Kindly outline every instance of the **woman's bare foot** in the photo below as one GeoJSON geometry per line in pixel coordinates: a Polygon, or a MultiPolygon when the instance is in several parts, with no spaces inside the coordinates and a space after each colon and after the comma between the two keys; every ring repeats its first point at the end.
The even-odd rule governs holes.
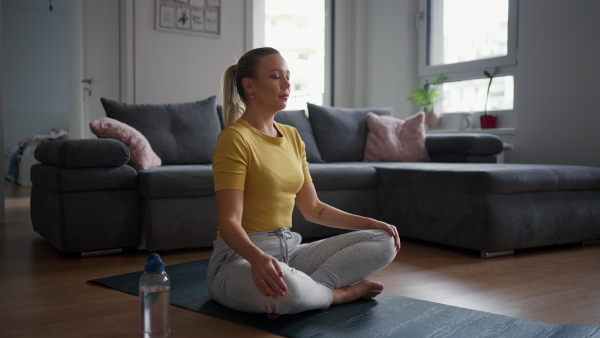
{"type": "MultiPolygon", "coordinates": [[[[363,280],[363,281],[341,288],[332,290],[333,292],[333,304],[339,304],[351,302],[358,299],[371,299],[382,293],[384,286],[382,283],[370,280],[363,280]]],[[[267,313],[267,317],[272,320],[278,319],[281,315],[276,313],[267,313]]]]}
{"type": "Polygon", "coordinates": [[[363,281],[341,288],[333,290],[333,304],[338,304],[347,303],[361,298],[366,299],[371,299],[377,296],[383,291],[384,287],[382,283],[376,281],[368,280],[363,280],[363,281]]]}
{"type": "Polygon", "coordinates": [[[281,315],[276,313],[267,313],[267,317],[272,320],[278,319],[281,315]]]}

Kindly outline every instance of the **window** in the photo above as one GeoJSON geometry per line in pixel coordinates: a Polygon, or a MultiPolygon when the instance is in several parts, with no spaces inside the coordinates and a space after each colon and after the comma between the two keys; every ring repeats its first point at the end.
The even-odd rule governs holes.
{"type": "Polygon", "coordinates": [[[484,74],[485,69],[492,72],[496,66],[499,70],[492,83],[488,101],[487,110],[513,110],[514,92],[514,75],[516,68],[516,56],[517,0],[420,0],[420,10],[417,16],[417,28],[419,32],[419,76],[423,84],[427,80],[431,81],[441,74],[447,75],[448,81],[440,86],[440,96],[435,108],[436,111],[445,113],[458,112],[473,112],[484,111],[487,88],[489,80],[484,74]]]}
{"type": "MultiPolygon", "coordinates": [[[[440,92],[440,97],[435,106],[434,111],[442,112],[446,113],[483,111],[486,103],[485,101],[489,79],[485,78],[483,79],[476,79],[457,81],[444,83],[441,87],[440,92]]],[[[514,88],[514,75],[495,76],[490,89],[487,105],[487,111],[509,110],[513,110],[514,88]]]]}
{"type": "Polygon", "coordinates": [[[448,1],[440,0],[430,0],[429,25],[427,44],[427,66],[452,64],[508,56],[508,0],[452,0],[448,1]]]}
{"type": "Polygon", "coordinates": [[[252,48],[263,46],[273,47],[280,51],[288,64],[291,74],[292,89],[286,110],[305,109],[307,102],[321,105],[326,103],[328,77],[325,70],[327,61],[328,49],[326,48],[328,39],[327,34],[326,9],[329,2],[321,0],[253,0],[253,43],[252,48]]]}

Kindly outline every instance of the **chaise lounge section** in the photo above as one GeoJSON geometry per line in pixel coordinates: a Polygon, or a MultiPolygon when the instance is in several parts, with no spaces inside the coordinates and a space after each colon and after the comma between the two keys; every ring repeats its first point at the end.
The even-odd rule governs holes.
{"type": "Polygon", "coordinates": [[[487,258],[514,253],[514,250],[536,247],[583,242],[592,242],[600,239],[600,168],[579,166],[519,164],[472,164],[468,165],[428,163],[416,165],[406,164],[401,167],[379,168],[381,194],[391,199],[387,203],[383,203],[380,218],[385,221],[397,224],[399,233],[404,236],[479,251],[482,258],[487,258]]]}

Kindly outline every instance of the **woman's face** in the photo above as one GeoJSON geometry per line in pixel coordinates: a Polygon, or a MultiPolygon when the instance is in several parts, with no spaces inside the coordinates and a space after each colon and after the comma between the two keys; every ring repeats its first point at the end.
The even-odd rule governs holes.
{"type": "Polygon", "coordinates": [[[253,104],[278,111],[286,108],[290,92],[290,73],[287,64],[282,56],[278,54],[273,54],[261,57],[258,66],[255,79],[247,79],[246,93],[250,95],[246,96],[253,104]]]}

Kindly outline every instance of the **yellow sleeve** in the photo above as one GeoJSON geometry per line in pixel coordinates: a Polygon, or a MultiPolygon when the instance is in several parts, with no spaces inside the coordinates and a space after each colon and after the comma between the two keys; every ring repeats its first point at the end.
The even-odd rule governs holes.
{"type": "Polygon", "coordinates": [[[311,178],[310,173],[307,165],[303,166],[304,179],[304,183],[307,183],[312,182],[312,176],[311,178]]]}
{"type": "Polygon", "coordinates": [[[299,135],[296,130],[296,132],[299,140],[301,145],[300,149],[300,153],[302,157],[302,167],[304,178],[304,183],[307,183],[312,182],[312,178],[309,171],[307,159],[306,160],[305,144],[301,139],[299,135]]]}
{"type": "Polygon", "coordinates": [[[248,157],[249,153],[248,148],[240,134],[232,129],[226,129],[221,132],[218,138],[216,146],[212,158],[215,188],[216,191],[231,189],[240,190],[244,190],[245,186],[245,182],[248,163],[248,157]]]}

